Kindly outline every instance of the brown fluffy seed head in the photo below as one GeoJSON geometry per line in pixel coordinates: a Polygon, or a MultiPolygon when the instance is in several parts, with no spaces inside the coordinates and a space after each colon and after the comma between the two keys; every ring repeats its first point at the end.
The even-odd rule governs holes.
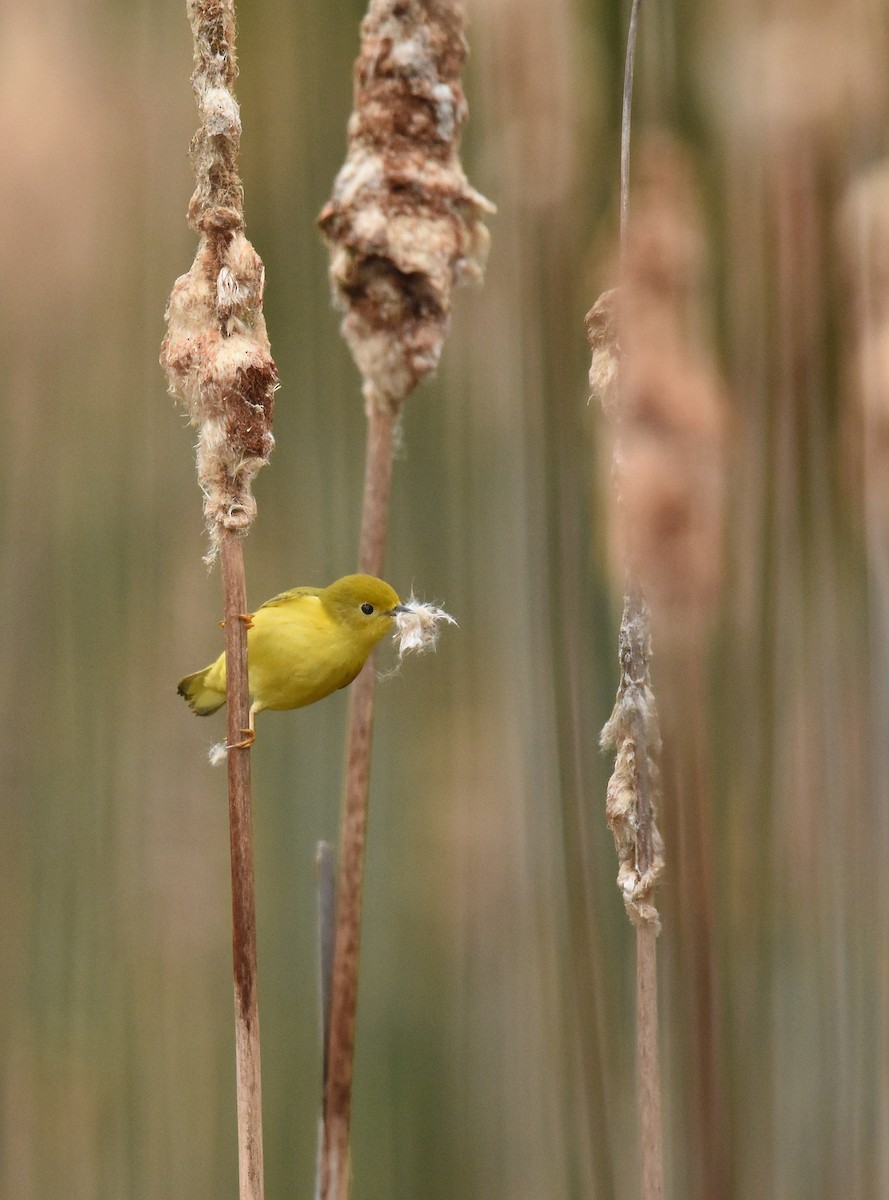
{"type": "Polygon", "coordinates": [[[621,458],[618,468],[621,511],[613,513],[612,534],[617,573],[626,561],[650,595],[660,645],[662,636],[672,641],[699,629],[707,616],[715,611],[722,585],[724,568],[723,537],[725,475],[726,407],[722,387],[710,366],[682,343],[665,342],[643,347],[627,358],[623,375],[628,403],[621,458]]]}
{"type": "Polygon", "coordinates": [[[232,89],[238,72],[235,54],[235,18],[232,0],[187,0],[187,11],[194,38],[194,68],[191,80],[199,112],[200,125],[192,140],[190,151],[196,177],[196,187],[189,206],[189,223],[198,230],[203,214],[219,208],[231,209],[234,219],[243,224],[243,189],[237,170],[241,126],[239,108],[232,89]]]}
{"type": "Polygon", "coordinates": [[[203,236],[192,269],[175,282],[167,310],[168,331],[162,346],[162,362],[167,372],[171,393],[177,397],[199,432],[196,453],[198,479],[205,497],[205,516],[212,536],[221,529],[246,529],[256,513],[251,488],[252,477],[267,460],[273,446],[271,422],[277,374],[271,355],[262,310],[263,265],[242,232],[232,231],[222,237],[215,231],[203,236]]]}
{"type": "Polygon", "coordinates": [[[662,134],[639,140],[635,188],[621,289],[603,293],[586,318],[591,353],[590,386],[601,399],[617,445],[609,475],[609,531],[615,580],[622,582],[626,571],[640,583],[650,601],[659,646],[700,634],[715,609],[723,580],[723,528],[728,421],[726,394],[705,346],[702,296],[706,262],[705,245],[689,160],[681,145],[662,134]]]}
{"type": "Polygon", "coordinates": [[[231,0],[190,0],[188,9],[195,40],[195,69],[192,80],[202,122],[191,144],[197,184],[189,206],[189,221],[201,236],[192,268],[175,282],[166,313],[168,326],[160,354],[171,393],[179,400],[198,432],[196,462],[213,556],[223,530],[246,531],[255,516],[256,507],[251,488],[253,476],[267,460],[274,444],[271,427],[277,372],[270,350],[262,308],[264,266],[244,233],[242,186],[236,170],[241,125],[237,103],[231,90],[237,72],[234,57],[234,14],[231,0]]]}
{"type": "Polygon", "coordinates": [[[617,881],[628,915],[635,925],[650,924],[658,932],[660,928],[659,916],[654,903],[654,889],[664,869],[664,848],[657,822],[660,788],[659,762],[661,745],[656,703],[650,684],[651,644],[648,609],[640,594],[631,590],[626,594],[619,640],[621,677],[613,711],[601,734],[601,748],[614,748],[616,752],[614,769],[606,790],[606,817],[614,837],[619,866],[617,881]]]}
{"type": "Polygon", "coordinates": [[[889,160],[882,161],[854,180],[844,200],[838,220],[838,238],[844,272],[845,292],[849,302],[841,306],[845,317],[845,347],[844,380],[848,401],[845,407],[843,427],[847,482],[868,515],[871,553],[878,552],[882,564],[887,561],[889,522],[889,160]]]}
{"type": "Polygon", "coordinates": [[[361,51],[355,66],[354,108],[348,126],[349,152],[318,222],[330,249],[330,277],[334,301],[345,313],[341,328],[363,378],[366,401],[398,407],[425,376],[436,369],[447,329],[453,286],[480,279],[489,239],[481,218],[494,207],[468,184],[458,158],[460,133],[468,112],[459,76],[466,54],[462,5],[441,0],[372,0],[362,26],[361,51]]]}
{"type": "Polygon", "coordinates": [[[874,36],[874,25],[862,17],[856,19],[845,0],[818,0],[814,3],[795,0],[781,0],[764,7],[761,21],[729,22],[720,38],[711,45],[708,57],[715,67],[710,78],[711,106],[729,130],[728,137],[743,150],[761,156],[764,139],[779,153],[798,153],[801,147],[818,141],[825,149],[833,148],[847,160],[850,136],[862,146],[884,126],[887,91],[883,37],[874,36]]]}

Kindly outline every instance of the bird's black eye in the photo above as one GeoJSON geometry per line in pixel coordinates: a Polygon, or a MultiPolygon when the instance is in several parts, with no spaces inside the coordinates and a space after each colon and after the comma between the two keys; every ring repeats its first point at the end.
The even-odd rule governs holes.
{"type": "Polygon", "coordinates": [[[366,615],[370,615],[374,613],[374,608],[372,604],[365,602],[360,606],[362,612],[366,615]]]}

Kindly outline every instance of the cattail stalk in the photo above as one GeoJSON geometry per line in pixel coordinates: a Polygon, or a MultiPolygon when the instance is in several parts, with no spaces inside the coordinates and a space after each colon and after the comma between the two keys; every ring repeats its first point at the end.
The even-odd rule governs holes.
{"type": "MultiPolygon", "coordinates": [[[[651,640],[649,609],[632,552],[624,553],[624,602],[619,637],[620,680],[614,710],[602,731],[601,745],[616,749],[615,767],[606,792],[606,815],[613,832],[619,862],[618,885],[637,936],[636,1015],[640,1174],[640,1200],[662,1200],[664,1192],[661,1096],[658,1051],[658,1024],[656,940],[660,925],[653,892],[663,868],[663,847],[657,824],[657,804],[660,786],[660,741],[656,705],[650,682],[651,640]]],[[[592,356],[591,387],[601,394],[615,426],[613,461],[614,486],[620,491],[623,470],[622,437],[626,423],[625,363],[621,359],[621,323],[627,312],[622,292],[628,255],[630,138],[634,63],[641,0],[633,0],[629,22],[621,122],[620,214],[620,284],[617,293],[605,293],[586,317],[592,356]]]]}
{"type": "Polygon", "coordinates": [[[246,627],[238,615],[246,612],[246,590],[242,541],[238,535],[227,531],[220,542],[220,557],[224,588],[227,695],[228,782],[232,895],[232,935],[235,1018],[237,1114],[239,1147],[239,1194],[242,1200],[263,1200],[263,1152],[254,869],[252,815],[251,760],[249,747],[243,745],[249,710],[246,627]]]}
{"type": "MultiPolygon", "coordinates": [[[[326,1052],[322,1165],[322,1196],[334,1198],[349,1195],[349,1144],[365,852],[367,832],[370,763],[374,715],[375,672],[369,662],[350,689],[345,787],[343,801],[336,931],[326,1052]]],[[[374,407],[368,414],[368,438],[359,563],[359,571],[378,576],[383,572],[388,526],[394,439],[397,416],[395,409],[374,407]]]]}
{"type": "MultiPolygon", "coordinates": [[[[403,405],[418,383],[437,367],[447,329],[454,285],[480,279],[488,238],[481,217],[493,207],[469,186],[458,158],[460,134],[468,112],[459,77],[466,54],[463,7],[459,0],[372,0],[362,25],[361,49],[355,67],[353,113],[349,123],[349,152],[318,223],[330,248],[330,276],[335,303],[345,311],[341,329],[362,375],[368,434],[359,559],[360,570],[377,576],[383,573],[388,526],[394,444],[403,405]]],[[[349,1142],[375,676],[370,662],[351,688],[340,853],[336,928],[319,1187],[322,1200],[345,1200],[350,1190],[349,1142]]]]}
{"type": "Polygon", "coordinates": [[[621,675],[614,711],[602,732],[601,744],[616,748],[615,768],[607,788],[606,814],[614,835],[619,862],[618,885],[637,935],[636,1022],[641,1200],[662,1200],[664,1189],[660,1079],[658,1053],[658,1024],[656,940],[660,925],[653,890],[663,868],[663,848],[656,819],[660,780],[659,764],[660,744],[656,707],[649,674],[651,653],[650,618],[647,603],[638,586],[628,581],[619,636],[621,675]]]}
{"type": "Polygon", "coordinates": [[[196,463],[210,543],[209,561],[220,556],[224,594],[227,696],[228,768],[231,862],[240,1200],[263,1200],[263,1163],[255,903],[248,714],[246,591],[242,540],[256,515],[251,481],[272,450],[271,418],[278,374],[271,356],[262,309],[264,266],[244,234],[243,190],[237,168],[241,126],[233,89],[236,73],[234,0],[188,0],[187,9],[195,43],[192,81],[201,121],[190,148],[197,182],[188,210],[189,223],[199,234],[198,251],[190,271],[175,282],[167,310],[168,329],[160,352],[171,392],[182,403],[198,433],[196,463]]]}

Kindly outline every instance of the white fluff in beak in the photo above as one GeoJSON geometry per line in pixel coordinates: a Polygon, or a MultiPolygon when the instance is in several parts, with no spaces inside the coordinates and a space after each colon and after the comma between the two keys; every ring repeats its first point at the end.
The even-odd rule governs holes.
{"type": "Polygon", "coordinates": [[[407,601],[396,607],[395,618],[396,627],[394,636],[398,643],[398,654],[400,659],[411,652],[422,653],[435,649],[436,644],[440,631],[439,627],[442,623],[457,624],[456,620],[441,608],[433,604],[420,601],[412,594],[407,601]]]}

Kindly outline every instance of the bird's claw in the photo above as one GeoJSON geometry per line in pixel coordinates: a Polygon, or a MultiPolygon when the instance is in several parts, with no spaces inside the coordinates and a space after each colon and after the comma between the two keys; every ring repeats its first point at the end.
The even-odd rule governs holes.
{"type": "Polygon", "coordinates": [[[244,736],[243,740],[228,746],[227,749],[247,749],[251,747],[255,740],[256,734],[253,728],[239,730],[244,736]]]}
{"type": "MultiPolygon", "coordinates": [[[[238,613],[234,615],[244,623],[245,629],[248,630],[254,626],[253,615],[249,613],[238,613]]],[[[226,622],[227,621],[223,620],[218,623],[221,628],[225,628],[226,622]]]]}

